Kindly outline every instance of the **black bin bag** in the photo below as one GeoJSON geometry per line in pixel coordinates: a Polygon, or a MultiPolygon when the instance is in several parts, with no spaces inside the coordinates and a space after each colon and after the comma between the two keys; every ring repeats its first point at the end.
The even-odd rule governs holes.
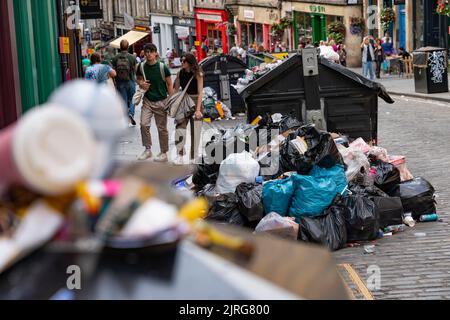
{"type": "Polygon", "coordinates": [[[216,164],[212,163],[214,164],[198,164],[195,169],[193,174],[192,181],[195,186],[199,190],[203,189],[207,184],[215,184],[218,176],[220,165],[221,164],[216,164]]]}
{"type": "Polygon", "coordinates": [[[400,197],[374,197],[373,200],[379,213],[379,217],[380,227],[384,228],[388,226],[402,224],[403,222],[403,212],[404,214],[402,203],[400,197]]]}
{"type": "Polygon", "coordinates": [[[367,186],[355,183],[356,182],[350,182],[349,185],[349,190],[353,193],[365,196],[371,199],[375,197],[389,197],[387,194],[377,187],[373,185],[367,186]]]}
{"type": "Polygon", "coordinates": [[[312,217],[301,217],[299,223],[299,240],[321,244],[328,247],[332,251],[334,251],[344,247],[347,241],[347,236],[346,223],[343,215],[349,215],[348,211],[348,208],[343,205],[341,199],[334,201],[332,205],[324,211],[323,215],[312,217]]]}
{"type": "Polygon", "coordinates": [[[213,220],[218,222],[236,225],[245,226],[247,222],[244,217],[240,214],[237,203],[237,196],[233,193],[228,194],[223,194],[217,197],[216,200],[210,209],[208,214],[204,220],[213,220]]]}
{"type": "Polygon", "coordinates": [[[236,188],[235,193],[237,197],[237,205],[240,212],[243,215],[247,218],[249,222],[258,222],[263,218],[264,214],[262,199],[262,185],[258,184],[250,183],[240,183],[236,188]]]}
{"type": "Polygon", "coordinates": [[[405,181],[399,184],[396,190],[395,195],[400,197],[402,202],[404,212],[407,213],[411,212],[414,219],[418,220],[421,215],[425,214],[436,213],[436,205],[434,194],[435,191],[434,188],[428,181],[421,177],[417,177],[411,180],[405,181]]]}
{"type": "Polygon", "coordinates": [[[330,168],[338,164],[344,164],[343,158],[339,152],[335,143],[330,134],[326,132],[320,132],[312,125],[306,125],[299,128],[288,136],[280,149],[280,166],[285,172],[290,171],[297,171],[297,173],[305,175],[309,173],[313,166],[315,164],[323,168],[330,168]],[[300,154],[296,148],[291,145],[290,141],[296,139],[296,137],[303,137],[309,149],[304,154],[300,154]]]}
{"type": "Polygon", "coordinates": [[[346,221],[347,237],[347,241],[364,241],[376,239],[379,228],[379,214],[374,202],[370,199],[361,195],[350,195],[343,198],[343,203],[349,210],[344,212],[344,217],[346,221]]]}
{"type": "Polygon", "coordinates": [[[371,166],[376,168],[377,172],[374,181],[374,185],[389,195],[393,196],[395,192],[397,185],[401,182],[400,177],[400,173],[398,169],[394,165],[378,160],[374,161],[371,161],[371,166]]]}

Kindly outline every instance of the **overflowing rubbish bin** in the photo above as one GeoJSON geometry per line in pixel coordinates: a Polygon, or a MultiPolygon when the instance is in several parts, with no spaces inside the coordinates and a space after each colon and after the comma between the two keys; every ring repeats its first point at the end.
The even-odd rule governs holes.
{"type": "Polygon", "coordinates": [[[228,55],[218,55],[216,56],[212,56],[201,61],[200,64],[204,73],[204,87],[211,87],[218,95],[218,99],[228,106],[231,109],[232,113],[240,113],[245,111],[245,104],[242,98],[238,93],[231,85],[235,85],[239,79],[245,74],[245,70],[248,68],[246,64],[238,58],[228,55]]]}
{"type": "Polygon", "coordinates": [[[247,86],[241,93],[246,103],[248,119],[249,123],[257,117],[277,113],[284,115],[290,115],[305,123],[315,123],[317,127],[330,132],[342,133],[354,138],[362,137],[366,141],[377,141],[377,126],[378,96],[390,104],[394,102],[381,84],[373,82],[358,74],[342,66],[319,57],[316,49],[303,49],[302,53],[298,53],[292,56],[275,68],[247,86]]]}
{"type": "Polygon", "coordinates": [[[446,48],[424,47],[414,51],[413,54],[414,81],[415,85],[415,92],[420,93],[437,93],[448,92],[448,86],[447,63],[448,63],[447,52],[446,48]]]}

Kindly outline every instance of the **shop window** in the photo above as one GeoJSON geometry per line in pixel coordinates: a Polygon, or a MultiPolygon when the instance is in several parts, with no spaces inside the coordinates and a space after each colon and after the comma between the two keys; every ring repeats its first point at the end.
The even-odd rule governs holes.
{"type": "Polygon", "coordinates": [[[221,48],[222,46],[222,32],[212,24],[209,24],[207,28],[208,33],[207,31],[208,37],[209,47],[214,49],[215,48],[221,48]]]}
{"type": "Polygon", "coordinates": [[[335,22],[342,22],[342,23],[344,22],[344,18],[341,16],[337,16],[327,15],[326,18],[326,24],[327,26],[332,23],[335,22]]]}
{"type": "Polygon", "coordinates": [[[248,24],[240,22],[241,28],[241,47],[249,46],[248,45],[248,30],[247,25],[248,24]]]}
{"type": "Polygon", "coordinates": [[[256,24],[256,42],[257,48],[261,45],[263,45],[263,25],[261,24],[256,24]]]}
{"type": "Polygon", "coordinates": [[[297,25],[296,25],[298,37],[299,42],[308,42],[312,45],[312,19],[311,15],[307,13],[297,12],[296,11],[296,15],[297,25]]]}

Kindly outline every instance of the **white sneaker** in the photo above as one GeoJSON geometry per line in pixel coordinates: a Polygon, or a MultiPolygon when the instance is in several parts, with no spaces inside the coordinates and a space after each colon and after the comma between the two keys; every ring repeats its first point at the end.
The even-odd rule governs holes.
{"type": "Polygon", "coordinates": [[[146,149],[138,158],[138,160],[144,160],[148,159],[152,157],[152,153],[150,149],[146,149]]]}
{"type": "Polygon", "coordinates": [[[179,155],[177,155],[173,162],[176,165],[182,165],[184,164],[183,160],[183,156],[179,155]]]}
{"type": "Polygon", "coordinates": [[[166,153],[161,153],[153,160],[156,162],[168,162],[168,158],[166,153]]]}

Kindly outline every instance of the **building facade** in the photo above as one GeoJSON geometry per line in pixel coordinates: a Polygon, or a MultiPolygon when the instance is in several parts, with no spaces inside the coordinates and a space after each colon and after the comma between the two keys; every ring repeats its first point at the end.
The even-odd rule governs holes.
{"type": "Polygon", "coordinates": [[[0,75],[0,129],[14,122],[18,116],[38,105],[45,103],[52,92],[61,84],[60,53],[58,41],[59,32],[56,3],[52,0],[33,1],[29,0],[14,1],[10,0],[5,0],[0,2],[0,11],[2,19],[0,37],[3,47],[0,54],[4,66],[0,75]]]}
{"type": "Polygon", "coordinates": [[[195,46],[196,32],[196,25],[194,11],[195,0],[173,0],[173,20],[174,32],[173,37],[174,43],[174,47],[179,55],[183,52],[189,52],[195,46]]]}
{"type": "Polygon", "coordinates": [[[296,50],[300,41],[308,42],[314,44],[328,39],[327,26],[334,22],[342,22],[345,26],[345,38],[344,43],[349,54],[347,56],[347,66],[354,67],[361,65],[361,52],[360,47],[362,35],[355,35],[350,32],[350,18],[355,17],[362,17],[363,5],[359,0],[352,1],[346,0],[303,0],[299,1],[296,0],[292,1],[283,1],[281,7],[281,13],[283,17],[287,17],[292,20],[292,24],[291,33],[285,33],[286,40],[291,50],[296,50]]]}
{"type": "Polygon", "coordinates": [[[150,21],[153,34],[152,36],[153,42],[156,46],[158,48],[158,52],[163,56],[169,48],[170,51],[174,46],[174,41],[173,36],[174,32],[173,21],[173,0],[154,0],[150,2],[150,21]]]}
{"type": "Polygon", "coordinates": [[[237,34],[235,38],[235,43],[239,44],[242,47],[249,47],[253,46],[257,48],[262,46],[267,50],[271,50],[273,46],[271,39],[271,26],[279,21],[280,17],[280,9],[281,1],[275,0],[227,0],[226,5],[234,15],[234,23],[237,27],[237,34]]]}
{"type": "Polygon", "coordinates": [[[364,17],[367,21],[368,33],[376,37],[383,37],[386,31],[393,40],[394,47],[397,48],[403,47],[410,52],[418,48],[426,46],[449,48],[450,36],[450,17],[441,16],[436,13],[437,2],[434,0],[364,0],[364,17]],[[388,7],[394,10],[396,19],[387,30],[383,30],[381,26],[380,15],[374,13],[380,13],[382,9],[388,7]]]}
{"type": "Polygon", "coordinates": [[[225,0],[196,0],[194,10],[196,25],[196,40],[195,44],[199,61],[200,60],[207,56],[207,52],[214,51],[228,53],[229,49],[229,37],[228,26],[231,21],[229,12],[225,7],[225,0]]]}

